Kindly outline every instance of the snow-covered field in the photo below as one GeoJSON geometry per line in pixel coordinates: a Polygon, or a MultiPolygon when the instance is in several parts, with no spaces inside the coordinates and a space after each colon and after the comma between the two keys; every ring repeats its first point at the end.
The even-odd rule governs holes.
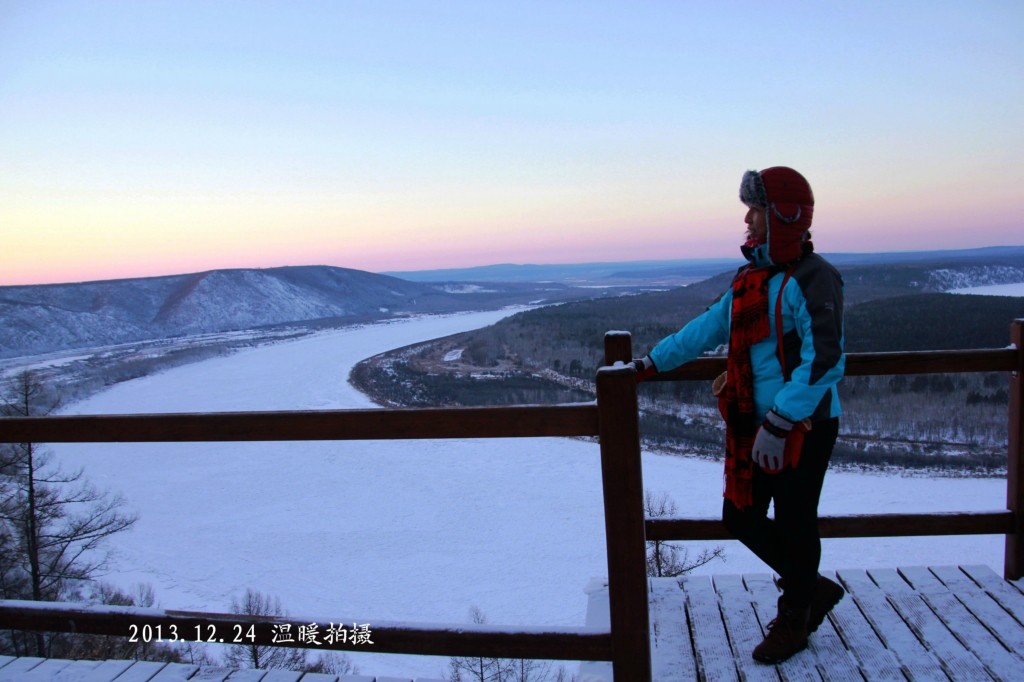
{"type": "MultiPolygon", "coordinates": [[[[606,575],[599,454],[595,443],[569,439],[205,444],[90,444],[53,446],[66,466],[84,466],[91,481],[123,493],[141,517],[135,529],[115,540],[119,554],[110,581],[126,586],[139,581],[151,582],[164,608],[224,611],[247,586],[278,595],[291,614],[372,624],[377,619],[466,623],[469,607],[478,606],[493,624],[583,625],[586,599],[582,591],[590,576],[606,575]]],[[[373,405],[346,382],[355,362],[385,350],[490,324],[509,313],[500,311],[413,319],[326,333],[204,361],[118,385],[75,406],[68,412],[93,414],[197,411],[366,408],[373,405]]],[[[822,513],[849,513],[997,509],[1005,507],[1005,481],[830,473],[822,497],[822,513]]],[[[825,540],[824,568],[981,563],[1002,569],[1003,537],[825,540]]],[[[707,461],[644,453],[644,475],[649,489],[671,493],[683,515],[714,516],[721,508],[722,465],[707,461]]],[[[378,675],[439,676],[446,658],[363,655],[354,658],[362,670],[378,675]]],[[[729,542],[725,562],[708,565],[703,572],[760,572],[766,568],[741,546],[729,542]]]]}
{"type": "Polygon", "coordinates": [[[965,294],[999,296],[1009,296],[1024,297],[1024,283],[1013,283],[1011,284],[1003,284],[971,287],[953,290],[948,293],[965,294]]]}

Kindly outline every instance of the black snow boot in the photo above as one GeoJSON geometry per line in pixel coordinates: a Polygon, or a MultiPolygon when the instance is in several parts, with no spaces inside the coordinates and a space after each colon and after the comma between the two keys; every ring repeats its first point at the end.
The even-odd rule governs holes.
{"type": "Polygon", "coordinates": [[[808,633],[807,629],[810,607],[798,608],[790,606],[784,601],[786,597],[780,597],[778,603],[778,615],[767,624],[768,633],[762,642],[753,650],[752,655],[755,660],[763,663],[774,664],[785,660],[806,648],[808,644],[808,633]]]}
{"type": "MultiPolygon", "coordinates": [[[[824,576],[818,575],[810,607],[810,613],[807,628],[808,633],[813,633],[820,627],[829,612],[843,599],[845,592],[842,586],[824,576]]],[[[780,589],[785,590],[784,580],[780,578],[777,583],[780,589]]]]}

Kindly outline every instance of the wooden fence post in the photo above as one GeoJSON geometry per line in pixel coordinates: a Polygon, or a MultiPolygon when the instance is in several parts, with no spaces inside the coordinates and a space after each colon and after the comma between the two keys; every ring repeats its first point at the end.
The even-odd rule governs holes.
{"type": "Polygon", "coordinates": [[[625,331],[607,331],[604,336],[605,352],[605,359],[604,364],[608,366],[612,365],[617,361],[628,363],[633,359],[631,337],[630,333],[625,331]]]}
{"type": "MultiPolygon", "coordinates": [[[[596,377],[608,565],[609,595],[614,679],[618,682],[651,682],[651,671],[642,472],[635,367],[628,364],[599,369],[596,377]]],[[[631,341],[627,332],[612,332],[606,335],[606,363],[631,360],[631,341]]]]}
{"type": "Polygon", "coordinates": [[[1024,499],[1024,342],[1024,319],[1016,319],[1011,324],[1011,342],[1016,346],[1018,354],[1015,370],[1011,372],[1009,390],[1008,454],[1007,469],[1007,508],[1015,514],[1015,533],[1006,535],[1004,566],[1004,578],[1008,580],[1016,580],[1024,577],[1024,499]]]}

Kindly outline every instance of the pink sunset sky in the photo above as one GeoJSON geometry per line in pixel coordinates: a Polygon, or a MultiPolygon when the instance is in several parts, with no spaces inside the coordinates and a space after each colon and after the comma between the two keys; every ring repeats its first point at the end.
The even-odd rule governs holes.
{"type": "Polygon", "coordinates": [[[895,251],[1024,244],[1023,221],[1024,6],[1019,2],[710,3],[235,2],[0,2],[0,284],[26,284],[169,274],[217,268],[325,264],[375,271],[465,267],[498,263],[565,263],[735,256],[744,226],[737,190],[743,170],[788,164],[804,173],[816,192],[815,238],[819,251],[895,251]]]}

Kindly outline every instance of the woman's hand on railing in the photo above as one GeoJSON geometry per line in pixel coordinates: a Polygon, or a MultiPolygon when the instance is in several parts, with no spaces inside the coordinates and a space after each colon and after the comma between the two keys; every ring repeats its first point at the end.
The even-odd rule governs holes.
{"type": "Polygon", "coordinates": [[[652,360],[651,360],[649,356],[645,356],[642,358],[633,360],[632,363],[636,369],[636,383],[638,384],[644,381],[658,371],[652,360]]]}

